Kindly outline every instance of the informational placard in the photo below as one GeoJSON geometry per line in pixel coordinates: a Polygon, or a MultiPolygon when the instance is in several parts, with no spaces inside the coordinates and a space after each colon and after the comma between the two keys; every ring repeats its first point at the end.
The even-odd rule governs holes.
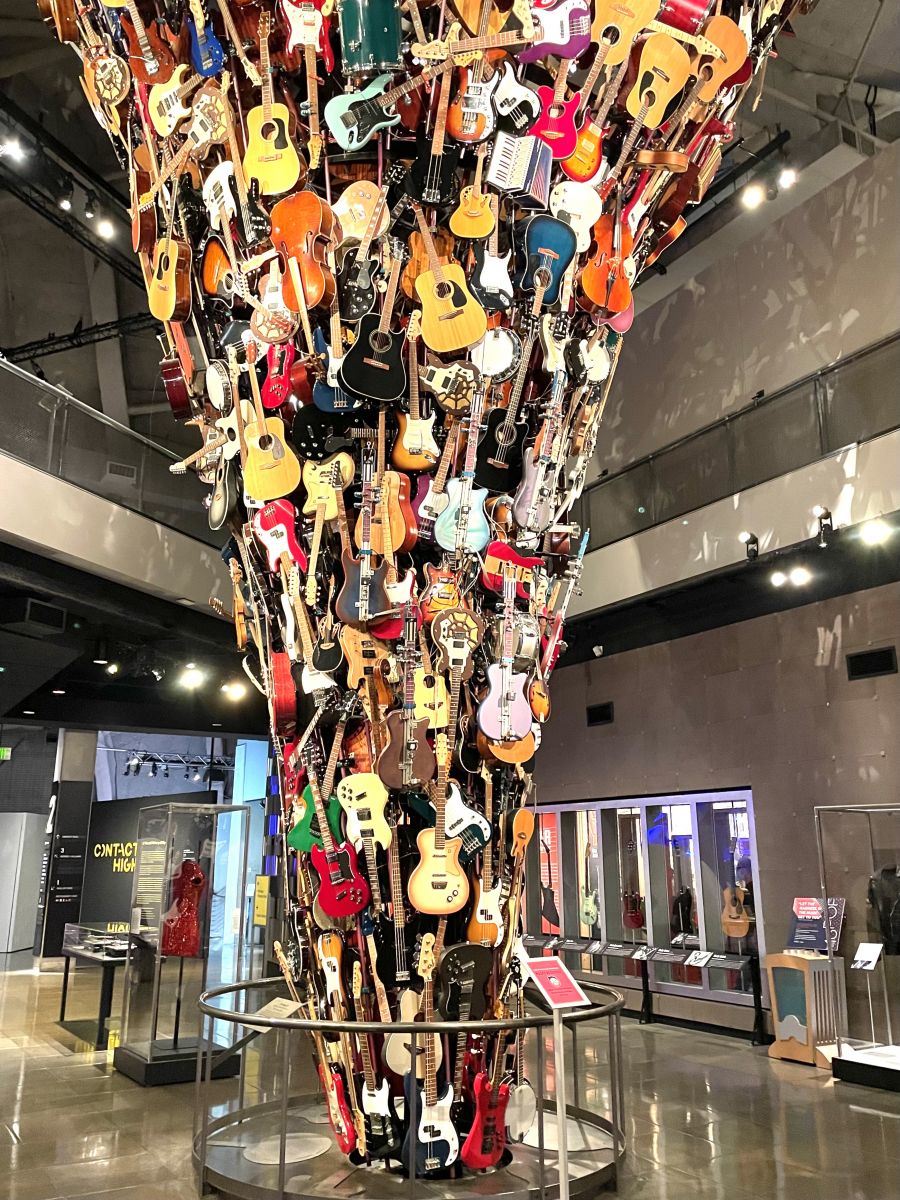
{"type": "Polygon", "coordinates": [[[714,954],[711,955],[708,966],[714,969],[740,970],[747,966],[750,961],[750,956],[743,956],[727,954],[714,954]]]}
{"type": "Polygon", "coordinates": [[[558,944],[559,949],[567,951],[584,952],[586,947],[589,943],[588,939],[578,938],[570,938],[566,937],[561,939],[558,944]]]}
{"type": "Polygon", "coordinates": [[[707,966],[713,957],[713,953],[701,950],[693,950],[685,959],[685,966],[703,967],[707,966]]]}
{"type": "MultiPolygon", "coordinates": [[[[270,1001],[257,1010],[254,1016],[259,1017],[278,1019],[287,1019],[294,1016],[301,1007],[299,1003],[287,997],[279,997],[270,1001]]],[[[271,1032],[271,1027],[261,1027],[251,1020],[247,1020],[241,1023],[250,1028],[259,1028],[261,1033],[271,1032]]]]}
{"type": "Polygon", "coordinates": [[[591,955],[599,955],[602,951],[603,944],[601,940],[596,939],[594,940],[590,940],[585,947],[584,952],[591,955]]]}
{"type": "Polygon", "coordinates": [[[268,920],[269,899],[270,891],[270,879],[264,875],[256,875],[255,880],[253,914],[253,925],[257,927],[265,927],[268,920]]]}
{"type": "MultiPolygon", "coordinates": [[[[815,950],[825,953],[828,949],[826,939],[821,898],[816,897],[796,897],[793,901],[789,931],[786,945],[788,949],[815,950]]],[[[828,917],[827,924],[832,953],[837,953],[844,916],[846,901],[841,897],[828,898],[828,917]]]]}
{"type": "Polygon", "coordinates": [[[553,956],[547,958],[529,959],[525,965],[527,972],[550,1007],[556,1009],[589,1005],[591,1002],[569,970],[559,957],[553,956]]]}
{"type": "Polygon", "coordinates": [[[867,943],[863,942],[858,945],[851,964],[851,970],[874,971],[883,950],[883,943],[867,943]]]}
{"type": "Polygon", "coordinates": [[[601,954],[611,957],[626,959],[632,959],[636,947],[632,944],[626,944],[607,942],[602,947],[601,954]]]}
{"type": "Polygon", "coordinates": [[[683,950],[664,948],[657,948],[653,957],[654,962],[672,965],[681,965],[685,964],[690,956],[690,952],[683,950]]]}
{"type": "Polygon", "coordinates": [[[655,956],[656,948],[644,945],[636,947],[632,956],[633,959],[639,961],[649,961],[655,956]]]}

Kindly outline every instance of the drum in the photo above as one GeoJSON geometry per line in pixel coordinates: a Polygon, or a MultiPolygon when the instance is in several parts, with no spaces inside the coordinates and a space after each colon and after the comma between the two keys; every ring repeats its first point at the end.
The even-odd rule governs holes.
{"type": "MultiPolygon", "coordinates": [[[[526,671],[533,666],[541,646],[541,632],[538,620],[532,614],[517,612],[515,616],[515,623],[513,633],[513,671],[526,671]]],[[[503,653],[503,628],[502,619],[498,617],[491,622],[490,645],[495,658],[499,660],[503,653]]]]}
{"type": "Polygon", "coordinates": [[[339,20],[344,75],[355,76],[397,71],[402,67],[400,18],[397,0],[338,0],[337,8],[339,20]]]}
{"type": "Polygon", "coordinates": [[[696,34],[700,32],[706,20],[714,6],[715,0],[665,0],[657,18],[660,22],[688,34],[696,34]]]}

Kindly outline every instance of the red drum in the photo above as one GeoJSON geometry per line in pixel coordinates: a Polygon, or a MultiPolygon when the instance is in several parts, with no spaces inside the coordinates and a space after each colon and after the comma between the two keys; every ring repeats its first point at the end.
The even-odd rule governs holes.
{"type": "Polygon", "coordinates": [[[698,34],[715,6],[715,0],[665,0],[657,18],[661,22],[688,34],[698,34]]]}

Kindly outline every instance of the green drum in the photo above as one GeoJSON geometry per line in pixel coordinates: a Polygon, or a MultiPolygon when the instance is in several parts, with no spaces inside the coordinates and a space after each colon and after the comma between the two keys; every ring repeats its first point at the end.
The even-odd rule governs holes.
{"type": "Polygon", "coordinates": [[[337,9],[339,18],[344,73],[350,75],[364,75],[397,71],[402,67],[400,16],[397,0],[338,0],[337,9]]]}

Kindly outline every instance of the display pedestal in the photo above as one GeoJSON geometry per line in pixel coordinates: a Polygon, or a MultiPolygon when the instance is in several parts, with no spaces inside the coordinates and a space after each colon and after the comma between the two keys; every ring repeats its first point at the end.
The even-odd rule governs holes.
{"type": "MultiPolygon", "coordinates": [[[[123,1045],[116,1048],[113,1060],[114,1068],[142,1086],[156,1086],[194,1082],[197,1072],[197,1038],[180,1039],[176,1048],[170,1039],[157,1040],[145,1053],[136,1045],[123,1045]]],[[[239,1054],[232,1054],[218,1061],[213,1053],[212,1079],[234,1078],[240,1071],[239,1054]]]]}
{"type": "Polygon", "coordinates": [[[843,959],[836,958],[831,962],[820,954],[783,953],[767,956],[765,963],[769,984],[775,1040],[767,1049],[771,1058],[807,1063],[828,1070],[831,1066],[837,1032],[845,1027],[846,1014],[842,1007],[836,1014],[830,975],[832,970],[839,974],[841,983],[837,995],[843,999],[843,959]]]}
{"type": "Polygon", "coordinates": [[[66,924],[63,945],[65,962],[58,1023],[64,1029],[85,1042],[92,1043],[95,1050],[107,1049],[109,1036],[108,1022],[111,1014],[116,969],[124,965],[124,955],[108,952],[107,948],[118,936],[76,924],[66,924]],[[95,967],[99,966],[102,971],[97,1018],[93,1019],[66,1020],[66,1014],[71,964],[73,959],[95,967]],[[88,948],[87,942],[96,948],[88,948]]]}

